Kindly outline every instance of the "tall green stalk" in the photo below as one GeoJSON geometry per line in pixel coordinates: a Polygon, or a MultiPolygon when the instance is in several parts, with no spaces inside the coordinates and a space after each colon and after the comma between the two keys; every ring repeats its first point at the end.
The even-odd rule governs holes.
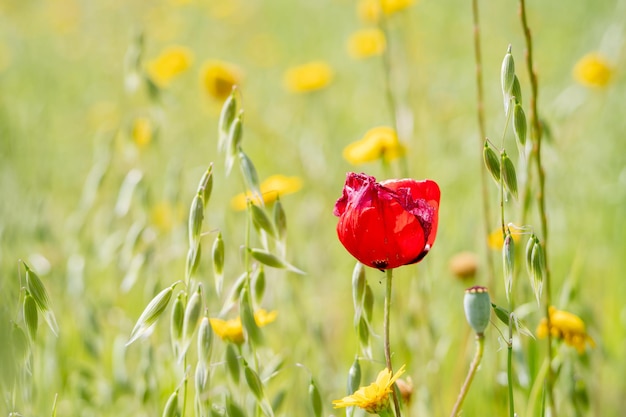
{"type": "MultiPolygon", "coordinates": [[[[393,376],[393,370],[391,360],[390,339],[389,335],[390,329],[390,314],[392,290],[392,283],[393,269],[386,269],[386,290],[384,304],[384,348],[386,364],[388,370],[393,376]]],[[[401,417],[400,407],[398,397],[395,389],[393,389],[392,393],[396,416],[397,417],[401,417]]]]}
{"type": "MultiPolygon", "coordinates": [[[[549,309],[551,305],[551,282],[548,251],[548,233],[545,196],[545,185],[546,177],[542,162],[542,127],[538,115],[537,105],[538,97],[538,80],[533,61],[533,43],[530,29],[528,25],[525,0],[519,0],[519,14],[526,45],[526,62],[531,85],[530,114],[532,148],[529,163],[529,168],[533,162],[537,174],[539,189],[537,199],[543,242],[545,280],[544,284],[545,300],[544,312],[549,330],[551,327],[549,309]]],[[[549,364],[546,388],[553,417],[557,416],[554,397],[554,382],[555,376],[551,365],[553,358],[551,331],[547,331],[547,349],[549,364]]],[[[530,181],[527,181],[527,191],[529,188],[530,181]]]]}

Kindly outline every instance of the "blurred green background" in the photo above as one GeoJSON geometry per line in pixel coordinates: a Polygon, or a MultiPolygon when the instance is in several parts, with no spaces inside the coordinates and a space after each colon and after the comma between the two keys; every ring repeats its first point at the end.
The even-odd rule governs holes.
{"type": "MultiPolygon", "coordinates": [[[[187,211],[201,174],[212,161],[215,167],[215,189],[207,211],[206,230],[221,229],[227,248],[227,286],[242,272],[237,250],[244,241],[245,214],[231,210],[230,199],[243,190],[238,171],[225,177],[223,157],[216,152],[217,122],[221,103],[204,92],[199,79],[203,61],[216,58],[238,65],[243,75],[244,145],[262,180],[276,173],[303,178],[303,189],[282,199],[288,218],[288,258],[308,274],[303,277],[269,271],[265,306],[279,311],[279,320],[267,329],[268,345],[286,362],[271,390],[291,385],[280,415],[309,415],[306,402],[308,374],[294,364],[304,364],[318,381],[324,401],[324,415],[332,414],[330,401],[345,395],[345,377],[359,345],[352,324],[351,272],[355,262],[337,241],[332,210],[348,171],[364,171],[383,180],[383,170],[377,163],[353,167],[342,158],[342,149],[376,125],[392,125],[380,56],[358,61],[349,57],[345,45],[351,33],[368,25],[359,19],[356,0],[121,1],[51,0],[26,1],[2,0],[0,9],[0,304],[4,333],[12,320],[20,323],[20,258],[26,261],[41,277],[49,291],[60,330],[58,339],[40,325],[33,363],[33,387],[23,415],[48,415],[57,392],[59,415],[156,415],[179,379],[169,348],[166,324],[160,323],[150,339],[121,352],[135,321],[156,290],[184,277],[187,211]],[[170,45],[181,45],[192,51],[192,64],[155,98],[142,83],[135,92],[125,89],[125,61],[139,34],[143,36],[142,67],[170,45]],[[333,80],[324,90],[293,95],[283,87],[283,74],[289,67],[316,60],[326,61],[334,70],[333,80]],[[140,147],[133,142],[132,125],[139,116],[151,119],[155,132],[148,146],[140,147]],[[143,174],[126,210],[119,192],[125,177],[133,169],[143,174]],[[132,233],[141,230],[140,238],[132,242],[132,233]]],[[[626,340],[626,238],[626,126],[625,31],[626,1],[532,2],[527,4],[539,82],[539,113],[552,134],[544,148],[553,304],[582,316],[598,346],[580,358],[575,352],[563,359],[575,364],[574,380],[563,371],[557,388],[565,415],[571,406],[574,381],[587,387],[590,415],[618,415],[625,406],[626,340]],[[571,71],[582,55],[600,51],[614,67],[613,79],[605,88],[588,88],[575,82],[571,71]]],[[[437,180],[442,191],[439,233],[435,247],[423,263],[397,270],[391,330],[396,364],[406,363],[415,387],[410,415],[448,415],[472,354],[472,340],[462,312],[463,289],[473,284],[489,285],[493,301],[505,306],[498,251],[493,254],[497,279],[488,283],[480,192],[481,143],[476,120],[476,89],[470,1],[421,1],[388,18],[390,56],[395,94],[407,143],[410,176],[437,180]],[[449,271],[448,262],[458,251],[475,251],[480,261],[475,281],[461,282],[449,271]]],[[[499,145],[504,125],[499,64],[511,43],[526,105],[530,94],[517,1],[480,2],[487,135],[499,145]]],[[[505,352],[494,328],[488,334],[484,363],[467,400],[465,415],[504,415],[506,408],[505,352]]],[[[515,285],[519,304],[528,303],[526,323],[533,331],[540,318],[523,271],[515,285]]],[[[382,335],[383,274],[370,269],[367,276],[375,294],[377,332],[382,335]]],[[[521,415],[525,413],[524,367],[520,358],[516,393],[521,415]]],[[[366,381],[382,368],[382,353],[374,351],[378,363],[364,362],[366,381]]],[[[494,229],[498,226],[496,188],[490,180],[494,229]]],[[[212,289],[211,267],[205,257],[200,272],[212,289]]],[[[517,223],[517,201],[506,203],[509,220],[517,223]]],[[[215,298],[208,312],[216,315],[222,307],[215,298]]],[[[3,391],[3,407],[10,413],[9,396],[3,391]]],[[[535,211],[529,224],[540,230],[535,211]]],[[[507,147],[515,145],[507,133],[507,147]]]]}

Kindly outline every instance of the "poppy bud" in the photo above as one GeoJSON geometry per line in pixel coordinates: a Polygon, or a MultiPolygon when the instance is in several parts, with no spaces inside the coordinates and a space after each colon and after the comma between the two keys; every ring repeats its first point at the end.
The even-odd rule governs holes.
{"type": "Polygon", "coordinates": [[[374,177],[364,174],[348,173],[341,198],[337,200],[333,213],[339,217],[337,231],[339,239],[344,246],[357,260],[366,265],[381,270],[391,269],[419,262],[429,251],[434,242],[437,232],[440,191],[436,182],[430,180],[396,179],[378,183],[374,177]]]}
{"type": "Polygon", "coordinates": [[[465,314],[468,322],[475,332],[479,335],[483,334],[489,322],[491,309],[491,301],[486,287],[475,286],[465,290],[464,305],[465,314]]]}

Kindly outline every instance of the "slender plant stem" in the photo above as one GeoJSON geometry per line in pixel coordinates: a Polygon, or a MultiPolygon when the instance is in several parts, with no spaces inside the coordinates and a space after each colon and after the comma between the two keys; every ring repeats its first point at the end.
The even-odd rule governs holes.
{"type": "Polygon", "coordinates": [[[507,355],[507,381],[508,385],[509,405],[509,417],[515,417],[515,411],[513,391],[513,385],[512,362],[513,340],[513,313],[511,312],[509,316],[509,329],[507,345],[508,354],[507,355]]]}
{"type": "Polygon", "coordinates": [[[456,417],[460,411],[464,400],[468,392],[471,385],[476,372],[481,362],[484,350],[484,334],[476,334],[476,352],[463,385],[459,393],[459,395],[452,411],[450,415],[452,417],[456,417]]]}
{"type": "MultiPolygon", "coordinates": [[[[386,269],[386,289],[384,305],[384,350],[387,369],[393,374],[393,370],[391,360],[390,339],[389,335],[390,323],[390,313],[392,290],[392,283],[393,269],[386,269]]],[[[392,391],[396,417],[401,417],[400,407],[396,391],[394,388],[392,391]]]]}
{"type": "Polygon", "coordinates": [[[536,377],[530,392],[527,410],[526,414],[528,417],[532,417],[534,416],[537,399],[542,388],[545,384],[546,375],[550,365],[546,357],[543,362],[541,367],[536,377]]]}
{"type": "Polygon", "coordinates": [[[480,37],[480,30],[478,0],[472,0],[473,32],[473,39],[474,47],[476,84],[477,90],[477,116],[479,131],[479,153],[481,164],[481,171],[480,175],[481,179],[484,231],[483,241],[485,248],[488,276],[488,287],[493,287],[495,276],[494,266],[492,261],[492,257],[487,238],[490,232],[491,211],[489,202],[488,175],[485,164],[482,163],[482,159],[484,140],[487,138],[485,125],[483,81],[482,60],[480,37]]]}
{"type": "MultiPolygon", "coordinates": [[[[543,167],[541,150],[542,142],[542,129],[537,110],[538,94],[538,81],[533,62],[533,43],[530,29],[528,25],[525,0],[519,0],[519,13],[526,45],[525,57],[531,85],[530,115],[532,146],[531,157],[535,164],[539,185],[539,191],[537,197],[543,242],[545,275],[544,289],[545,293],[545,313],[548,329],[551,328],[549,309],[551,305],[551,280],[548,259],[548,233],[545,196],[545,171],[543,167]]],[[[553,389],[555,376],[551,365],[553,358],[551,331],[547,331],[547,349],[549,362],[546,388],[553,417],[557,416],[553,389]]]]}
{"type": "MultiPolygon", "coordinates": [[[[379,28],[383,33],[387,44],[382,54],[383,71],[385,78],[385,93],[393,126],[396,132],[398,142],[400,142],[399,134],[401,133],[399,128],[397,114],[397,104],[394,96],[393,89],[391,65],[391,42],[387,25],[385,14],[381,12],[381,16],[379,20],[379,28]]],[[[399,159],[400,165],[400,173],[402,177],[408,177],[408,166],[406,156],[402,155],[399,159]]],[[[382,9],[382,0],[380,2],[381,11],[382,9]]]]}

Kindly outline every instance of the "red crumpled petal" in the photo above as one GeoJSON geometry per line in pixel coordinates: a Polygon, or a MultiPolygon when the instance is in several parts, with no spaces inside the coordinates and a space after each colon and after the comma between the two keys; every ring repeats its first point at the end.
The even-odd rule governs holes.
{"type": "Polygon", "coordinates": [[[365,174],[348,173],[342,196],[335,205],[334,214],[340,217],[337,230],[340,241],[355,258],[366,265],[383,270],[417,262],[427,253],[435,239],[438,219],[439,191],[437,184],[430,180],[418,181],[408,179],[387,181],[379,184],[374,178],[365,174]]]}

